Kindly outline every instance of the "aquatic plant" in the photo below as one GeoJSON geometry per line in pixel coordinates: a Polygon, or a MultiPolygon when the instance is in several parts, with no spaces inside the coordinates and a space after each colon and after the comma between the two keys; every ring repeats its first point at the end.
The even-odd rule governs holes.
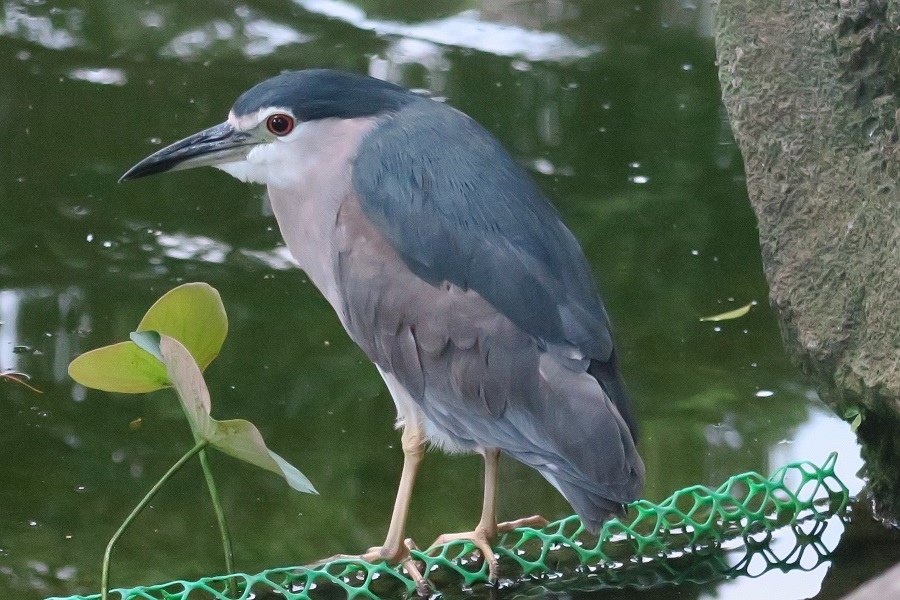
{"type": "MultiPolygon", "coordinates": [[[[103,557],[101,592],[103,600],[108,598],[110,564],[112,549],[120,537],[168,480],[195,456],[199,458],[220,530],[228,574],[234,573],[232,546],[224,513],[206,453],[207,447],[215,448],[229,455],[282,476],[293,489],[307,493],[316,493],[314,487],[302,473],[278,455],[267,448],[258,429],[249,421],[238,419],[219,421],[211,417],[211,398],[202,372],[218,355],[226,337],[228,326],[227,316],[219,293],[206,283],[188,283],[175,288],[164,295],[147,311],[130,340],[99,348],[80,355],[69,364],[69,374],[77,382],[87,387],[108,392],[145,393],[170,387],[179,399],[193,434],[194,444],[156,483],[126,518],[110,540],[103,557]]],[[[237,595],[234,583],[228,580],[232,595],[237,595]]]]}

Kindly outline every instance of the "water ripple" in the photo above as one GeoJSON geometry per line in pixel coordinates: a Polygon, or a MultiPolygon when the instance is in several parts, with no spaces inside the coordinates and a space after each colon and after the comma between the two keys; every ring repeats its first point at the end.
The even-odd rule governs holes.
{"type": "Polygon", "coordinates": [[[363,9],[342,0],[293,0],[300,6],[309,12],[340,20],[360,29],[372,31],[380,35],[396,35],[445,45],[472,49],[503,56],[517,56],[540,61],[564,61],[583,58],[597,53],[602,49],[597,45],[581,46],[562,34],[528,29],[515,25],[484,21],[477,10],[467,10],[446,18],[411,24],[394,21],[369,18],[363,9]]]}

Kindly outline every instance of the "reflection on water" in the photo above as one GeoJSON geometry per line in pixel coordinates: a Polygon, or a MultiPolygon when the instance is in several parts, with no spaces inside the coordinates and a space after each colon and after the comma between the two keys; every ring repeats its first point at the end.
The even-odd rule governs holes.
{"type": "MultiPolygon", "coordinates": [[[[125,337],[155,298],[183,281],[206,280],[221,290],[230,318],[229,340],[207,374],[218,417],[244,416],[258,424],[274,449],[306,472],[323,495],[317,499],[289,493],[279,481],[218,456],[214,460],[236,541],[238,567],[250,571],[361,549],[382,541],[401,461],[391,402],[376,372],[347,338],[330,308],[286,253],[260,189],[242,185],[217,172],[196,171],[117,186],[116,179],[131,163],[167,142],[220,121],[239,92],[280,69],[329,66],[365,72],[439,95],[486,124],[533,173],[582,242],[606,296],[640,422],[648,476],[646,496],[656,501],[691,483],[716,485],[737,471],[768,471],[798,458],[818,462],[836,448],[841,478],[857,492],[858,449],[847,425],[826,412],[783,353],[760,268],[755,223],[745,196],[741,163],[720,104],[710,32],[711,12],[705,2],[590,0],[443,2],[273,0],[265,3],[91,2],[68,8],[50,2],[6,0],[0,21],[0,370],[27,373],[43,394],[0,380],[0,596],[24,598],[97,589],[98,560],[114,526],[156,478],[181,455],[190,439],[177,405],[165,392],[138,398],[89,392],[68,380],[65,366],[74,355],[125,337]],[[759,304],[739,320],[708,324],[698,319],[755,301],[759,304]]],[[[201,479],[186,471],[121,541],[114,578],[122,584],[195,577],[221,570],[216,530],[201,479]]],[[[809,573],[780,572],[678,585],[679,597],[746,598],[777,584],[780,598],[840,598],[846,572],[861,578],[898,559],[897,540],[865,528],[865,516],[829,524],[822,543],[833,555],[809,573]]],[[[430,453],[412,507],[411,533],[424,545],[440,532],[471,527],[480,509],[480,461],[430,453]]],[[[535,512],[558,518],[571,510],[544,480],[519,464],[503,462],[500,510],[504,518],[535,512]]],[[[672,587],[604,591],[604,598],[671,598],[672,587]]],[[[793,542],[776,539],[776,554],[793,542]]]]}
{"type": "Polygon", "coordinates": [[[588,57],[601,49],[595,45],[581,46],[557,33],[530,29],[481,18],[481,13],[476,10],[465,10],[454,15],[438,19],[414,23],[406,23],[369,17],[364,9],[344,0],[294,0],[297,4],[309,12],[340,20],[360,29],[371,31],[379,35],[400,36],[405,38],[476,50],[502,56],[520,56],[530,60],[568,60],[588,57]]]}
{"type": "Polygon", "coordinates": [[[21,2],[6,1],[3,7],[3,21],[0,25],[0,35],[15,37],[55,50],[62,50],[80,46],[84,43],[79,34],[83,23],[83,12],[75,8],[65,9],[44,7],[42,2],[21,2]]]}
{"type": "Polygon", "coordinates": [[[201,27],[189,30],[176,36],[160,52],[162,56],[187,60],[197,59],[203,56],[219,54],[226,50],[229,42],[238,42],[241,51],[248,60],[270,55],[284,46],[309,42],[313,38],[301,33],[289,26],[264,18],[257,17],[246,7],[239,7],[234,12],[237,23],[233,24],[227,20],[217,19],[201,27]]]}

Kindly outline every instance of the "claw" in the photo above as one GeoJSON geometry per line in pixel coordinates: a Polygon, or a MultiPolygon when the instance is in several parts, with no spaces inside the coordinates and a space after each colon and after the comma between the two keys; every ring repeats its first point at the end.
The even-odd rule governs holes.
{"type": "Polygon", "coordinates": [[[499,569],[499,564],[487,532],[480,528],[476,528],[475,530],[467,532],[444,534],[438,537],[431,546],[432,550],[435,546],[446,544],[453,541],[468,541],[474,544],[480,552],[488,565],[489,579],[490,583],[494,584],[498,581],[499,569]]]}
{"type": "Polygon", "coordinates": [[[440,536],[434,541],[429,550],[434,552],[435,546],[442,545],[454,541],[469,541],[476,546],[488,564],[489,583],[495,586],[499,579],[499,563],[491,542],[496,539],[498,534],[510,532],[520,527],[527,527],[542,528],[548,526],[548,521],[540,515],[535,515],[529,517],[496,524],[490,531],[481,524],[473,531],[456,533],[444,534],[440,536]]]}
{"type": "MultiPolygon", "coordinates": [[[[432,591],[426,579],[422,574],[418,564],[409,554],[408,558],[402,562],[403,567],[405,568],[411,579],[415,582],[417,595],[421,597],[430,597],[432,591]]],[[[407,538],[404,542],[408,552],[412,550],[419,550],[418,547],[411,538],[407,538]]]]}
{"type": "Polygon", "coordinates": [[[429,597],[432,592],[418,565],[410,554],[410,550],[418,548],[412,538],[407,538],[402,546],[397,548],[389,548],[382,546],[371,547],[366,552],[357,555],[347,554],[338,554],[311,564],[307,566],[311,568],[319,567],[335,560],[355,560],[375,564],[385,562],[391,565],[401,565],[415,584],[417,594],[422,597],[429,597]]]}

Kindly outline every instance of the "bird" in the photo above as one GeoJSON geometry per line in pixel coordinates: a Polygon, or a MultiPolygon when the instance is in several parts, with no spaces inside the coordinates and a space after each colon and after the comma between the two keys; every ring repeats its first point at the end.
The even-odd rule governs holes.
{"type": "Polygon", "coordinates": [[[135,164],[120,180],[210,165],[245,182],[265,185],[278,227],[292,256],[332,306],[347,333],[376,366],[396,406],[404,460],[393,511],[384,543],[357,556],[370,562],[384,561],[413,567],[405,529],[414,483],[427,444],[451,453],[479,453],[484,459],[484,494],[481,518],[472,531],[440,535],[437,542],[468,539],[481,551],[494,583],[500,574],[492,545],[498,534],[518,526],[546,526],[540,515],[499,524],[496,515],[497,469],[501,452],[535,469],[568,501],[591,534],[641,494],[646,470],[636,447],[637,431],[630,400],[621,377],[609,318],[581,245],[527,171],[484,126],[446,102],[374,77],[331,69],[289,70],[261,82],[238,96],[225,121],[169,145],[135,164]]]}

